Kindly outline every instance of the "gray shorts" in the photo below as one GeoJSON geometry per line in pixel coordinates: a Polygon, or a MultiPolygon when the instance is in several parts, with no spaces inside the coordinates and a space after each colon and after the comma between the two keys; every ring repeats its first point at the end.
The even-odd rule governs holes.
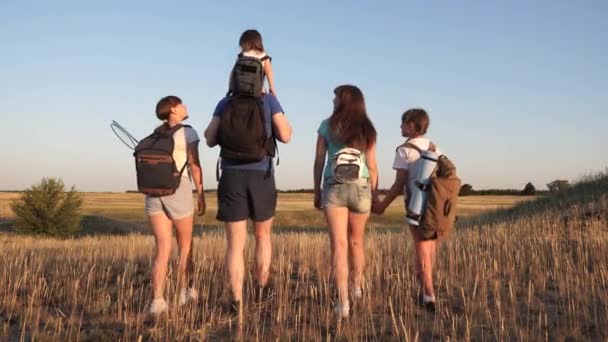
{"type": "Polygon", "coordinates": [[[165,196],[152,196],[146,195],[145,202],[145,211],[146,215],[151,216],[163,213],[165,213],[171,220],[180,219],[194,214],[194,209],[192,187],[189,178],[183,177],[181,180],[179,187],[174,194],[165,196]]]}
{"type": "Polygon", "coordinates": [[[325,183],[322,194],[323,208],[334,207],[345,207],[354,212],[361,213],[366,213],[370,211],[371,207],[371,190],[367,178],[356,183],[325,183]]]}

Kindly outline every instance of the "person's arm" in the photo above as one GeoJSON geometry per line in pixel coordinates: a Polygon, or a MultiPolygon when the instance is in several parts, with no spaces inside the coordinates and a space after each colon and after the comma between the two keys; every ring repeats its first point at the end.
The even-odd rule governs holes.
{"type": "Polygon", "coordinates": [[[322,209],[321,198],[321,184],[323,171],[325,164],[325,158],[327,149],[324,138],[319,134],[317,138],[316,147],[314,166],[313,174],[314,176],[314,206],[318,209],[322,209]]]}
{"type": "Polygon", "coordinates": [[[278,140],[283,143],[287,143],[291,140],[292,132],[292,128],[290,124],[287,119],[286,115],[281,112],[279,113],[275,113],[272,117],[272,121],[275,135],[278,140]]]}
{"type": "Polygon", "coordinates": [[[378,172],[376,156],[376,144],[375,142],[367,149],[366,156],[366,161],[369,172],[371,189],[372,197],[372,202],[377,202],[378,198],[377,199],[378,177],[378,172]]]}
{"type": "Polygon", "coordinates": [[[378,205],[375,213],[382,214],[385,210],[394,200],[397,197],[403,193],[404,186],[406,185],[408,178],[408,170],[397,169],[396,174],[395,180],[393,184],[383,199],[378,205]]]}
{"type": "Polygon", "coordinates": [[[284,113],[282,106],[274,95],[270,94],[264,96],[265,101],[267,101],[270,111],[272,124],[272,128],[274,135],[279,141],[283,143],[287,143],[291,140],[292,132],[292,128],[290,124],[287,119],[287,117],[284,113]]]}
{"type": "Polygon", "coordinates": [[[263,68],[264,68],[264,72],[268,80],[270,93],[276,96],[276,92],[274,80],[273,71],[270,58],[268,58],[265,62],[263,68]]]}
{"type": "Polygon", "coordinates": [[[208,126],[204,132],[204,136],[206,140],[206,144],[210,147],[214,147],[218,144],[217,139],[217,133],[219,129],[220,123],[220,118],[217,116],[213,116],[208,126]]]}
{"type": "Polygon", "coordinates": [[[187,146],[188,156],[192,178],[198,195],[198,209],[199,215],[203,215],[206,210],[206,204],[204,196],[203,181],[202,166],[201,168],[198,149],[199,141],[196,141],[188,144],[187,146]]]}

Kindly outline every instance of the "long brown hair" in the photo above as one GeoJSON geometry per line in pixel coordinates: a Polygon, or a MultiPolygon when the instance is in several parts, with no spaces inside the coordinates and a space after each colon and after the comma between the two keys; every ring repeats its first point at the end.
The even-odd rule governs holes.
{"type": "Polygon", "coordinates": [[[334,91],[337,101],[332,114],[329,119],[329,126],[332,139],[345,145],[351,147],[364,151],[376,142],[377,133],[372,123],[367,114],[363,95],[361,91],[358,87],[351,85],[342,85],[337,87],[334,91]]]}

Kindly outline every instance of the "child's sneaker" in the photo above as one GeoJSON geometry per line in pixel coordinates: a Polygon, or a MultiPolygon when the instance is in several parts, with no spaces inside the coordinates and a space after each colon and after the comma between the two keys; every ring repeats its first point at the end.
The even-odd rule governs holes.
{"type": "Polygon", "coordinates": [[[424,308],[425,308],[427,312],[431,313],[435,313],[436,309],[435,308],[435,303],[436,302],[432,301],[424,304],[424,308]]]}
{"type": "Polygon", "coordinates": [[[149,312],[149,313],[153,315],[157,315],[166,312],[168,308],[168,306],[165,300],[166,299],[161,298],[159,299],[154,299],[150,305],[149,312]]]}
{"type": "Polygon", "coordinates": [[[242,311],[242,306],[240,301],[232,301],[230,304],[230,309],[229,311],[231,315],[236,316],[240,315],[242,311]]]}
{"type": "Polygon", "coordinates": [[[427,311],[431,313],[435,313],[435,301],[436,301],[434,296],[430,296],[424,295],[422,297],[422,305],[426,310],[427,311]]]}
{"type": "Polygon", "coordinates": [[[363,292],[361,287],[353,287],[352,289],[351,287],[352,297],[357,300],[358,300],[362,298],[363,296],[363,292]]]}
{"type": "Polygon", "coordinates": [[[338,304],[334,307],[334,310],[337,315],[342,318],[347,318],[349,317],[350,307],[349,302],[344,303],[338,304]]]}
{"type": "Polygon", "coordinates": [[[180,292],[178,306],[182,306],[192,301],[196,301],[198,297],[198,292],[193,288],[182,288],[180,292]]]}

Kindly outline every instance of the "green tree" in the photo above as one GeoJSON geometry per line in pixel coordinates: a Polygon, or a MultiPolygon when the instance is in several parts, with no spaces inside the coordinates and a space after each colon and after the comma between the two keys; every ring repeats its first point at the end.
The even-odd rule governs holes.
{"type": "Polygon", "coordinates": [[[531,182],[528,182],[525,186],[522,192],[522,195],[531,196],[536,194],[536,190],[534,186],[531,182]]]}
{"type": "Polygon", "coordinates": [[[62,179],[50,178],[45,178],[39,183],[26,190],[20,198],[11,202],[11,208],[15,214],[15,230],[20,233],[65,237],[72,235],[80,230],[81,215],[80,211],[83,201],[83,196],[72,187],[67,193],[62,179]]]}
{"type": "Polygon", "coordinates": [[[459,194],[459,196],[467,196],[472,194],[473,192],[473,186],[470,184],[463,184],[460,189],[459,194]]]}
{"type": "Polygon", "coordinates": [[[550,192],[556,192],[561,191],[567,189],[570,185],[568,181],[569,180],[555,180],[552,182],[547,184],[547,187],[550,192]]]}

